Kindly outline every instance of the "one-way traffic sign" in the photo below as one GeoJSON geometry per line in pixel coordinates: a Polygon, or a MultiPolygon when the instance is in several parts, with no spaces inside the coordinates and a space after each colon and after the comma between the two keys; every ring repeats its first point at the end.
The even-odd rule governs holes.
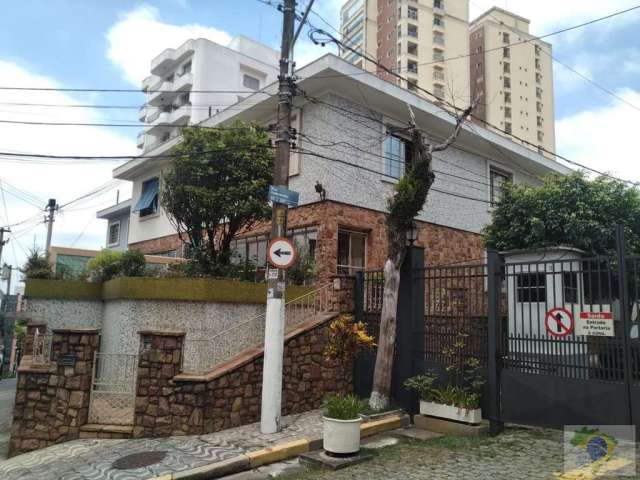
{"type": "Polygon", "coordinates": [[[273,266],[280,269],[287,269],[295,263],[297,257],[294,245],[289,239],[282,237],[276,237],[270,243],[268,249],[268,261],[273,266]]]}

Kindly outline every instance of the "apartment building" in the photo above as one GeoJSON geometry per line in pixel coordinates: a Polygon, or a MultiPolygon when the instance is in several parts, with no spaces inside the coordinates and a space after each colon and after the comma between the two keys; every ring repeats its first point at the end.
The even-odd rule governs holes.
{"type": "Polygon", "coordinates": [[[222,46],[206,39],[191,39],[176,49],[168,48],[152,60],[150,74],[143,82],[142,88],[147,94],[147,103],[140,108],[139,119],[147,125],[138,137],[138,147],[147,153],[178,136],[181,126],[198,123],[221,111],[250,94],[273,82],[277,78],[279,55],[277,51],[243,36],[234,37],[229,46],[222,46]]]}
{"type": "Polygon", "coordinates": [[[553,81],[552,48],[551,44],[534,38],[529,32],[529,20],[499,8],[494,7],[472,22],[470,26],[471,74],[471,97],[480,99],[476,112],[477,116],[507,132],[523,139],[530,143],[529,147],[555,151],[555,127],[553,81]]]}
{"type": "MultiPolygon", "coordinates": [[[[383,78],[415,92],[417,86],[431,92],[437,97],[464,108],[469,102],[469,44],[468,39],[469,17],[469,0],[350,0],[342,7],[341,16],[343,42],[376,58],[379,63],[405,77],[408,81],[400,80],[379,68],[377,74],[383,78]]],[[[375,71],[375,67],[362,62],[360,56],[346,49],[341,52],[341,57],[355,65],[370,71],[375,71]]]]}

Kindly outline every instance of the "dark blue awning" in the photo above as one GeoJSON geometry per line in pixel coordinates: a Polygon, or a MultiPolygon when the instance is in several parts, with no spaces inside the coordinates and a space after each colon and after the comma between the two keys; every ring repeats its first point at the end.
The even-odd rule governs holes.
{"type": "Polygon", "coordinates": [[[139,212],[152,206],[154,201],[157,196],[159,192],[159,178],[155,178],[150,180],[143,183],[143,187],[141,195],[138,201],[133,210],[133,212],[139,212]]]}

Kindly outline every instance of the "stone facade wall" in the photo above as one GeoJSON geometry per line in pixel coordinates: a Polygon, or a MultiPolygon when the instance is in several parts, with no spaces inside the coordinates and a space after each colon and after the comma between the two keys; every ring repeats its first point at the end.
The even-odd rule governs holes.
{"type": "Polygon", "coordinates": [[[47,365],[30,365],[29,358],[25,355],[19,371],[10,443],[10,456],[45,447],[53,444],[78,438],[80,429],[87,422],[88,416],[92,369],[92,360],[99,345],[99,332],[94,329],[78,329],[74,330],[53,330],[51,362],[47,365]],[[57,363],[64,356],[71,356],[75,358],[74,366],[65,366],[57,363]]]}
{"type": "MultiPolygon", "coordinates": [[[[385,212],[328,200],[289,209],[288,228],[292,229],[313,226],[317,226],[316,262],[318,266],[320,281],[325,281],[337,273],[338,239],[338,230],[342,228],[367,234],[366,251],[366,269],[382,269],[386,258],[388,241],[387,237],[385,212]]],[[[482,238],[479,234],[418,220],[419,234],[415,245],[426,247],[426,264],[433,265],[482,258],[484,253],[482,238]]],[[[270,231],[270,223],[256,224],[250,231],[241,233],[238,238],[260,235],[268,235],[270,231]]],[[[155,239],[148,242],[155,242],[162,239],[155,239]]]]}
{"type": "MultiPolygon", "coordinates": [[[[260,417],[260,409],[263,359],[261,349],[250,350],[221,366],[209,375],[199,377],[182,375],[173,377],[179,370],[183,337],[182,333],[160,332],[141,332],[141,354],[139,363],[134,436],[161,436],[209,433],[258,421],[260,417]]],[[[352,366],[325,361],[323,353],[328,337],[328,321],[300,325],[298,330],[289,334],[285,340],[283,398],[283,415],[298,413],[319,407],[324,397],[331,392],[347,392],[352,390],[352,366]]]]}
{"type": "Polygon", "coordinates": [[[178,250],[178,256],[182,257],[183,248],[182,247],[183,243],[177,234],[170,235],[140,242],[130,243],[127,247],[132,250],[138,250],[147,255],[152,255],[166,252],[174,250],[178,250]]]}
{"type": "Polygon", "coordinates": [[[54,299],[29,298],[26,301],[25,311],[33,318],[46,323],[49,329],[72,328],[100,328],[102,325],[102,300],[54,299]]]}

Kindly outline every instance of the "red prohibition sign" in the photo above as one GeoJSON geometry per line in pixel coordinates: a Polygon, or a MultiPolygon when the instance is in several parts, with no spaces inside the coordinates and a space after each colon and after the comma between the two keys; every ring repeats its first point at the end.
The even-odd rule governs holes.
{"type": "Polygon", "coordinates": [[[564,337],[573,332],[574,326],[573,314],[564,308],[553,308],[546,313],[545,320],[545,328],[550,335],[558,337],[564,337]]]}

